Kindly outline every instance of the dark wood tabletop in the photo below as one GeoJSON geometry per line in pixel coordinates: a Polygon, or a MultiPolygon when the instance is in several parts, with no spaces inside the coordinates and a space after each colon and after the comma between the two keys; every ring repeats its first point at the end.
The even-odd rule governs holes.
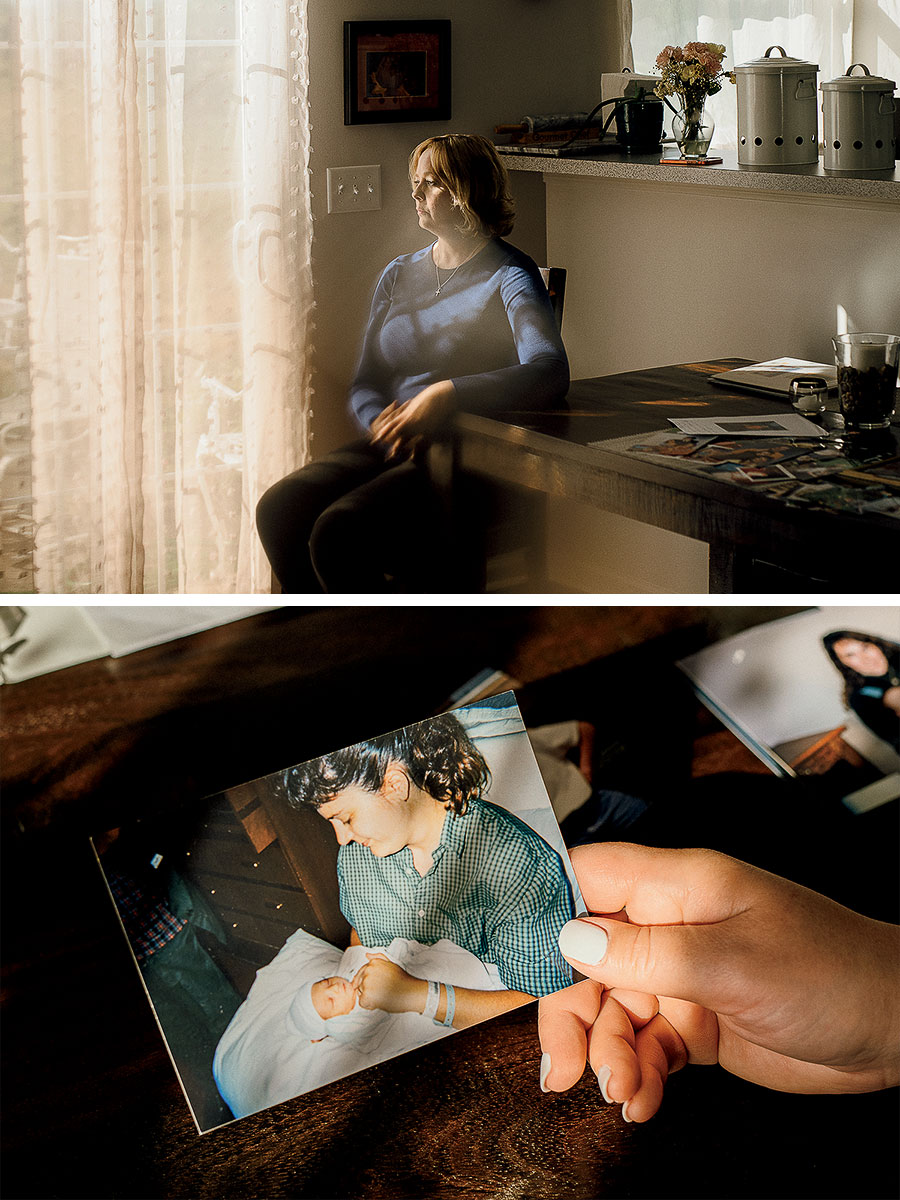
{"type": "MultiPolygon", "coordinates": [[[[897,1195],[897,1093],[854,1096],[794,1096],[766,1091],[711,1067],[688,1068],[671,1079],[660,1114],[644,1126],[623,1123],[618,1106],[605,1104],[591,1075],[564,1095],[541,1094],[535,1004],[218,1130],[198,1136],[113,911],[88,838],[127,816],[175,806],[371,733],[373,713],[386,729],[430,713],[478,664],[507,661],[524,618],[517,609],[499,613],[421,608],[399,616],[385,609],[307,610],[283,609],[118,660],[101,660],[0,689],[3,807],[3,1185],[7,1197],[326,1197],[342,1200],[633,1197],[885,1197],[897,1195]]],[[[808,840],[819,861],[839,864],[842,850],[872,862],[855,845],[836,846],[813,823],[808,840]]],[[[754,770],[749,752],[722,729],[729,769],[754,770]]],[[[757,821],[783,843],[785,814],[766,813],[764,804],[757,821]]],[[[726,807],[737,804],[732,780],[726,807]]]]}
{"type": "MultiPolygon", "coordinates": [[[[502,419],[463,414],[456,419],[455,468],[547,495],[565,497],[707,542],[710,547],[710,592],[800,591],[886,593],[900,587],[900,522],[880,514],[861,514],[788,504],[752,489],[675,467],[663,460],[652,462],[595,443],[666,429],[668,417],[745,416],[791,412],[787,403],[709,383],[709,375],[746,363],[744,359],[718,359],[573,381],[564,409],[538,413],[507,413],[502,419]],[[786,573],[782,588],[768,574],[763,585],[760,563],[786,573]]],[[[882,438],[884,453],[900,452],[900,427],[895,425],[882,438]]]]}

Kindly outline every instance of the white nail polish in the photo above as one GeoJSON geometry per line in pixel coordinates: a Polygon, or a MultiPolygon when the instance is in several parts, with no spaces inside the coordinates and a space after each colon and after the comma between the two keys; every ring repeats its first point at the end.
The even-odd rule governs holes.
{"type": "Polygon", "coordinates": [[[624,1121],[628,1123],[632,1123],[632,1118],[628,1114],[628,1106],[631,1101],[627,1101],[623,1103],[621,1113],[624,1121]]]}
{"type": "Polygon", "coordinates": [[[566,923],[559,934],[558,945],[565,958],[591,965],[599,964],[605,956],[608,945],[608,935],[604,929],[589,922],[576,919],[566,923]]]}
{"type": "Polygon", "coordinates": [[[608,1093],[607,1088],[611,1075],[611,1067],[604,1065],[597,1070],[597,1081],[604,1099],[607,1103],[611,1103],[611,1099],[608,1093]]]}
{"type": "Polygon", "coordinates": [[[540,1087],[542,1091],[546,1093],[550,1090],[546,1086],[545,1082],[551,1068],[551,1062],[549,1054],[545,1053],[542,1056],[540,1066],[540,1087]]]}

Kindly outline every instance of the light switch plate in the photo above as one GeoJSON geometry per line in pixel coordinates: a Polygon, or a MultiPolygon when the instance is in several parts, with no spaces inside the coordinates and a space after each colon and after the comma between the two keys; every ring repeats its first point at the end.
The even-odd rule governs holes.
{"type": "Polygon", "coordinates": [[[381,166],[372,165],[326,169],[328,213],[342,213],[381,209],[381,166]]]}

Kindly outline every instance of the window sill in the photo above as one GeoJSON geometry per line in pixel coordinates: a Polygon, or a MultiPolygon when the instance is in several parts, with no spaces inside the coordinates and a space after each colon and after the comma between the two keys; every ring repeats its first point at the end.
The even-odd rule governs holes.
{"type": "Polygon", "coordinates": [[[664,184],[671,183],[723,188],[754,192],[791,193],[797,196],[900,203],[900,169],[853,173],[825,171],[820,158],[817,164],[782,167],[750,167],[738,165],[735,152],[721,152],[723,163],[704,167],[660,164],[656,155],[632,155],[612,154],[580,159],[504,155],[504,162],[511,171],[539,172],[548,175],[588,176],[664,184]]]}

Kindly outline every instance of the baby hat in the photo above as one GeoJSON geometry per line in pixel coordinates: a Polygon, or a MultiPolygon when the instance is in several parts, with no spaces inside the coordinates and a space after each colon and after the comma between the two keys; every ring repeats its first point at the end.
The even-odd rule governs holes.
{"type": "Polygon", "coordinates": [[[310,980],[303,983],[296,993],[288,1011],[286,1020],[289,1031],[314,1041],[329,1035],[325,1020],[316,1011],[311,994],[314,981],[310,980]]]}

